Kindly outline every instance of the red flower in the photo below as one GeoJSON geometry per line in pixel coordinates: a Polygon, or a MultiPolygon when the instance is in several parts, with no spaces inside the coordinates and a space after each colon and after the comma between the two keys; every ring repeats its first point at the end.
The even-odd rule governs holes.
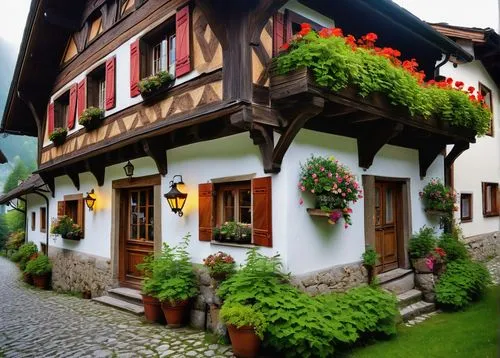
{"type": "Polygon", "coordinates": [[[476,101],[476,97],[474,95],[470,95],[469,98],[471,101],[476,101]]]}
{"type": "Polygon", "coordinates": [[[468,92],[472,94],[475,90],[476,89],[472,86],[469,86],[468,88],[468,92]]]}
{"type": "Polygon", "coordinates": [[[446,79],[446,83],[450,85],[453,83],[453,79],[450,77],[446,79]]]}
{"type": "Polygon", "coordinates": [[[297,35],[301,36],[305,36],[310,32],[312,28],[310,24],[306,23],[302,23],[301,25],[301,29],[298,33],[297,35]]]}
{"type": "Polygon", "coordinates": [[[329,29],[325,28],[322,28],[318,33],[318,35],[322,38],[326,38],[330,37],[331,34],[330,33],[329,29]]]}
{"type": "Polygon", "coordinates": [[[366,39],[364,40],[371,42],[375,42],[378,38],[378,36],[374,33],[370,33],[366,34],[364,38],[366,39]]]}
{"type": "Polygon", "coordinates": [[[332,29],[331,30],[331,34],[334,36],[338,37],[342,37],[343,35],[342,29],[340,28],[334,28],[332,29]]]}
{"type": "Polygon", "coordinates": [[[285,42],[282,46],[281,44],[280,50],[285,51],[287,51],[289,49],[290,45],[287,41],[286,44],[285,42]]]}
{"type": "Polygon", "coordinates": [[[434,80],[430,80],[426,83],[429,85],[433,85],[437,82],[434,80]]]}
{"type": "Polygon", "coordinates": [[[462,89],[464,86],[464,82],[460,81],[456,81],[455,84],[455,85],[458,89],[462,89]]]}
{"type": "Polygon", "coordinates": [[[480,103],[481,102],[484,100],[484,96],[479,92],[477,94],[477,99],[480,103]]]}

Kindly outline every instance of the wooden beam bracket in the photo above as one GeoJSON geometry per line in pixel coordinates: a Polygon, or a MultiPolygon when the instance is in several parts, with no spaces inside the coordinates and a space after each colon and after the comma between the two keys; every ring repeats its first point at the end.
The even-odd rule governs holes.
{"type": "Polygon", "coordinates": [[[160,140],[144,139],[141,142],[144,152],[155,161],[159,174],[164,176],[168,173],[168,169],[166,149],[166,140],[163,141],[163,144],[160,140]]]}
{"type": "Polygon", "coordinates": [[[55,196],[55,183],[54,176],[49,173],[40,172],[39,174],[40,176],[48,187],[49,189],[52,194],[52,198],[56,197],[55,196]]]}
{"type": "Polygon", "coordinates": [[[258,145],[260,150],[263,161],[264,171],[265,173],[269,173],[273,172],[273,164],[272,160],[274,147],[274,142],[273,131],[271,127],[262,124],[254,123],[250,132],[250,136],[253,141],[255,145],[258,145]]]}
{"type": "Polygon", "coordinates": [[[105,163],[101,160],[98,159],[100,158],[90,158],[85,161],[85,165],[86,169],[92,173],[96,179],[98,186],[102,186],[104,185],[105,177],[105,163]]]}
{"type": "Polygon", "coordinates": [[[453,164],[455,161],[464,151],[469,149],[470,145],[468,142],[463,141],[455,144],[452,149],[445,158],[444,162],[445,166],[445,184],[447,185],[451,185],[452,177],[452,168],[453,164]]]}
{"type": "Polygon", "coordinates": [[[71,180],[78,192],[80,190],[80,186],[79,173],[75,170],[70,167],[65,167],[65,172],[66,174],[71,180]]]}
{"type": "Polygon", "coordinates": [[[399,135],[404,130],[404,125],[400,123],[389,122],[385,122],[376,127],[376,129],[357,138],[358,154],[358,162],[360,167],[366,170],[371,166],[376,155],[380,149],[392,139],[399,135]]]}
{"type": "Polygon", "coordinates": [[[436,158],[445,148],[445,144],[436,144],[426,143],[424,147],[419,148],[418,153],[419,151],[419,168],[421,180],[427,175],[427,171],[436,158]]]}

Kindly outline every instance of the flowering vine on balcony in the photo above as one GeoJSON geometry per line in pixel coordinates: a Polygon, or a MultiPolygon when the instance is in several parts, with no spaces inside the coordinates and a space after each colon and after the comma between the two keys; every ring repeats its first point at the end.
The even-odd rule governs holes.
{"type": "Polygon", "coordinates": [[[491,114],[480,92],[473,87],[465,88],[465,83],[448,78],[440,83],[433,80],[425,82],[425,73],[419,69],[416,59],[402,60],[400,51],[387,47],[376,47],[378,36],[374,33],[369,33],[358,39],[351,35],[344,36],[341,28],[325,28],[317,32],[311,29],[311,24],[303,23],[298,33],[288,42],[282,46],[283,53],[277,58],[277,69],[281,75],[305,66],[311,70],[318,84],[336,92],[350,86],[356,86],[360,96],[364,97],[376,92],[385,93],[393,105],[401,105],[407,108],[412,116],[433,117],[447,121],[454,126],[472,129],[479,135],[484,135],[488,130],[491,114]]]}

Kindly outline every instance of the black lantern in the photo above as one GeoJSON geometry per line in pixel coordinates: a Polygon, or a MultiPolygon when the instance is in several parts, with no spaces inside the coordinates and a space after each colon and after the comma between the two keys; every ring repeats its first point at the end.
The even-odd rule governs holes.
{"type": "Polygon", "coordinates": [[[181,176],[176,174],[170,182],[170,186],[171,190],[163,196],[166,198],[169,205],[172,211],[177,214],[181,217],[184,216],[182,210],[185,204],[187,198],[187,194],[179,191],[177,187],[178,184],[184,184],[181,176]],[[178,177],[178,181],[174,180],[178,177]]]}
{"type": "Polygon", "coordinates": [[[87,192],[87,194],[84,200],[86,204],[89,209],[89,211],[92,211],[96,200],[96,198],[94,193],[94,189],[93,189],[89,192],[87,192]]]}
{"type": "Polygon", "coordinates": [[[130,161],[128,161],[128,162],[123,168],[127,177],[132,177],[134,172],[134,167],[130,161]]]}

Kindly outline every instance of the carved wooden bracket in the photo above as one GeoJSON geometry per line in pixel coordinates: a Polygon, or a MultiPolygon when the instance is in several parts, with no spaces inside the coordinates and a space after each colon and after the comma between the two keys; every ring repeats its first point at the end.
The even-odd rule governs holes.
{"type": "Polygon", "coordinates": [[[166,141],[164,140],[162,144],[159,140],[143,139],[141,142],[144,152],[155,161],[159,174],[165,176],[168,172],[167,158],[166,149],[166,141]]]}
{"type": "Polygon", "coordinates": [[[366,170],[372,165],[375,156],[381,148],[391,140],[400,134],[404,128],[404,125],[400,123],[385,122],[376,127],[376,129],[357,138],[358,154],[358,161],[360,167],[366,170]]]}
{"type": "Polygon", "coordinates": [[[55,196],[55,181],[53,176],[48,173],[44,173],[40,172],[39,174],[40,176],[48,187],[52,194],[52,198],[56,197],[55,196]]]}
{"type": "Polygon", "coordinates": [[[259,105],[248,106],[230,116],[230,120],[231,124],[239,128],[246,130],[253,130],[253,124],[256,123],[261,124],[267,126],[279,128],[287,126],[288,123],[286,119],[282,117],[280,113],[275,109],[270,108],[266,106],[259,105]]]}
{"type": "Polygon", "coordinates": [[[259,146],[259,147],[263,161],[264,171],[266,173],[272,172],[273,165],[272,160],[273,153],[274,147],[274,142],[273,131],[271,127],[262,124],[254,123],[250,132],[250,136],[253,140],[254,144],[259,146]]]}
{"type": "Polygon", "coordinates": [[[455,144],[452,150],[448,154],[445,158],[444,162],[445,166],[445,184],[447,185],[451,185],[452,171],[452,166],[454,162],[464,151],[469,149],[470,145],[468,142],[460,142],[455,144]]]}
{"type": "Polygon", "coordinates": [[[444,144],[438,144],[426,143],[424,147],[419,148],[419,159],[420,177],[423,178],[426,176],[428,168],[429,168],[439,154],[444,150],[445,146],[444,144]]]}
{"type": "Polygon", "coordinates": [[[80,186],[79,173],[69,167],[66,167],[65,170],[66,175],[69,177],[77,190],[78,191],[80,190],[80,186]]]}
{"type": "Polygon", "coordinates": [[[86,169],[92,173],[96,179],[98,186],[102,186],[104,185],[105,177],[105,163],[101,160],[100,162],[98,158],[91,158],[93,159],[88,159],[85,161],[85,165],[86,169]]]}

